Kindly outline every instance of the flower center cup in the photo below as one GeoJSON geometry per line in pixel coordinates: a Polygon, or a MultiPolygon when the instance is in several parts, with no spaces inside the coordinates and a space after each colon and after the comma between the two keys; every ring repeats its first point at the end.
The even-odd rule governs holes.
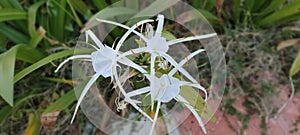
{"type": "Polygon", "coordinates": [[[165,38],[159,36],[155,36],[151,38],[147,43],[147,47],[152,50],[157,51],[165,52],[166,53],[168,51],[169,47],[165,38]]]}
{"type": "Polygon", "coordinates": [[[153,88],[151,92],[151,97],[155,98],[154,99],[154,100],[159,101],[166,103],[170,101],[175,98],[175,97],[179,95],[180,89],[180,83],[179,79],[172,77],[166,74],[165,74],[160,77],[161,78],[154,77],[153,81],[154,81],[152,86],[153,88]]]}
{"type": "Polygon", "coordinates": [[[110,76],[111,74],[111,70],[113,62],[116,58],[117,57],[117,53],[112,48],[108,47],[104,47],[100,50],[96,51],[91,54],[92,58],[92,62],[93,68],[96,73],[100,73],[104,77],[106,78],[110,76]]]}

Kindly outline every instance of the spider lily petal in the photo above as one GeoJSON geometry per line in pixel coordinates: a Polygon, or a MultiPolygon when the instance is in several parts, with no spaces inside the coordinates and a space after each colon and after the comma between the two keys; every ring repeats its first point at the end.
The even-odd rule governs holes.
{"type": "Polygon", "coordinates": [[[154,96],[156,95],[153,95],[153,91],[156,89],[158,89],[158,88],[154,86],[156,85],[152,83],[156,83],[152,80],[156,80],[155,73],[155,68],[154,70],[155,62],[156,54],[151,54],[150,63],[150,80],[151,78],[150,83],[151,88],[150,86],[151,96],[151,110],[153,110],[154,104],[154,96]]]}
{"type": "Polygon", "coordinates": [[[124,57],[120,59],[117,61],[123,64],[131,67],[137,70],[144,75],[149,79],[150,79],[150,76],[149,76],[147,71],[140,66],[136,64],[126,57],[124,57]]]}
{"type": "MultiPolygon", "coordinates": [[[[96,18],[97,21],[105,23],[112,24],[118,26],[119,26],[128,30],[131,28],[127,26],[120,23],[115,22],[106,20],[104,20],[96,18]]],[[[133,33],[134,33],[144,40],[145,41],[147,41],[147,38],[145,36],[138,32],[134,30],[133,29],[133,33]]]]}
{"type": "Polygon", "coordinates": [[[118,56],[116,60],[118,60],[129,55],[142,53],[143,52],[147,52],[148,48],[146,47],[141,47],[143,48],[138,48],[130,50],[119,55],[118,56]]]}
{"type": "Polygon", "coordinates": [[[197,36],[192,36],[190,37],[177,39],[169,41],[168,42],[167,44],[169,45],[173,45],[179,43],[190,41],[195,40],[199,40],[212,37],[217,36],[217,34],[216,33],[212,33],[212,34],[201,35],[197,36]]]}
{"type": "Polygon", "coordinates": [[[163,57],[169,62],[178,70],[186,77],[191,81],[194,83],[197,83],[197,81],[184,69],[169,55],[163,52],[159,52],[159,54],[163,57]]]}
{"type": "Polygon", "coordinates": [[[134,90],[128,93],[127,94],[128,97],[132,97],[138,95],[140,95],[146,93],[150,91],[150,87],[149,86],[147,87],[142,88],[135,90],[134,90]]]}
{"type": "Polygon", "coordinates": [[[157,19],[158,21],[158,23],[156,31],[155,36],[160,37],[163,29],[164,20],[164,16],[162,15],[158,15],[157,19]]]}
{"type": "Polygon", "coordinates": [[[153,22],[155,20],[144,20],[142,21],[141,21],[137,23],[134,25],[129,29],[128,30],[121,38],[117,44],[116,48],[116,52],[117,51],[120,49],[121,45],[134,30],[135,32],[135,29],[141,25],[142,25],[149,22],[153,22]]]}
{"type": "Polygon", "coordinates": [[[81,94],[80,95],[79,100],[78,98],[78,102],[77,104],[74,112],[73,115],[71,122],[71,124],[72,124],[75,118],[76,114],[83,99],[86,94],[92,85],[97,79],[100,75],[99,73],[96,73],[88,82],[84,88],[81,94]]]}
{"type": "Polygon", "coordinates": [[[161,103],[162,102],[158,101],[156,110],[155,114],[152,125],[149,135],[152,135],[155,128],[156,123],[158,116],[159,111],[161,103]]]}
{"type": "Polygon", "coordinates": [[[84,33],[86,33],[86,43],[88,43],[88,37],[89,35],[92,39],[100,49],[104,48],[104,45],[102,43],[97,37],[91,30],[88,30],[84,33]]]}
{"type": "Polygon", "coordinates": [[[178,102],[183,102],[186,107],[190,110],[197,120],[199,125],[202,129],[202,130],[206,135],[207,133],[207,131],[206,130],[203,122],[196,110],[195,111],[191,105],[190,106],[187,100],[180,96],[179,95],[176,99],[180,101],[178,102]]]}
{"type": "Polygon", "coordinates": [[[75,59],[91,59],[91,55],[74,55],[76,56],[72,56],[68,58],[61,63],[60,64],[56,69],[54,72],[58,72],[61,67],[69,61],[75,59]]]}
{"type": "MultiPolygon", "coordinates": [[[[200,53],[206,51],[204,49],[200,49],[194,52],[189,55],[178,64],[179,66],[183,66],[186,62],[193,58],[194,56],[199,54],[200,53]]],[[[173,69],[169,72],[169,75],[172,76],[176,73],[177,69],[175,68],[173,69]]]]}
{"type": "Polygon", "coordinates": [[[153,121],[151,117],[148,115],[136,105],[137,104],[133,102],[132,99],[130,99],[125,91],[122,86],[118,76],[117,74],[117,70],[116,67],[111,67],[113,68],[112,71],[115,78],[115,81],[120,91],[123,95],[125,97],[125,101],[126,101],[130,104],[138,111],[147,118],[151,121],[153,121]]]}

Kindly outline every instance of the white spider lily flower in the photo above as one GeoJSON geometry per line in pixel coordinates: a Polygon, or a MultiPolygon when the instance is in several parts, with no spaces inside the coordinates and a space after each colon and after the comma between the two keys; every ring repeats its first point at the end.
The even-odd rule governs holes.
{"type": "MultiPolygon", "coordinates": [[[[84,88],[78,100],[71,122],[72,123],[75,117],[75,115],[84,97],[89,89],[99,76],[107,77],[111,77],[112,79],[117,85],[124,98],[123,103],[118,103],[119,109],[124,109],[126,106],[126,102],[132,106],[151,121],[153,122],[151,128],[150,135],[153,133],[158,116],[161,103],[165,103],[175,99],[181,102],[188,102],[180,96],[180,86],[190,86],[202,90],[205,94],[205,102],[207,98],[207,91],[182,67],[185,63],[196,55],[204,51],[203,49],[197,50],[178,63],[167,53],[170,46],[179,43],[195,40],[199,40],[209,38],[216,36],[216,33],[204,35],[187,37],[168,41],[163,37],[161,35],[164,23],[164,16],[159,14],[157,18],[158,22],[155,34],[152,25],[147,24],[146,29],[146,36],[134,30],[139,26],[149,22],[153,22],[153,20],[143,20],[130,27],[119,23],[106,20],[96,19],[98,21],[118,26],[127,29],[127,31],[121,38],[114,49],[104,45],[102,43],[91,30],[86,31],[86,41],[88,44],[88,36],[95,42],[96,46],[92,46],[96,49],[96,51],[86,55],[81,55],[71,56],[61,63],[55,71],[56,73],[67,61],[75,59],[79,59],[91,61],[94,71],[96,72],[88,82],[84,88]],[[117,71],[118,64],[120,63],[135,69],[146,76],[150,83],[150,86],[149,86],[126,93],[119,78],[117,71]],[[152,108],[153,109],[155,100],[157,103],[156,111],[153,119],[137,105],[141,101],[132,100],[131,97],[150,92],[152,108]],[[137,48],[123,53],[118,51],[122,45],[132,32],[145,42],[146,47],[137,48]],[[150,61],[150,72],[147,72],[144,68],[127,58],[126,56],[145,52],[151,54],[150,61]],[[166,63],[174,67],[168,74],[164,74],[159,78],[155,76],[155,63],[157,56],[162,57],[166,63]],[[179,72],[189,80],[187,81],[181,81],[173,76],[177,71],[179,72]]],[[[195,116],[204,133],[206,133],[203,122],[200,117],[192,106],[187,105],[187,107],[195,116]]]]}
{"type": "MultiPolygon", "coordinates": [[[[195,36],[168,41],[163,37],[161,35],[163,29],[164,19],[164,15],[158,15],[157,19],[158,23],[157,28],[154,35],[153,28],[147,24],[146,29],[147,29],[145,38],[142,34],[135,33],[146,43],[146,47],[139,48],[128,51],[118,55],[117,60],[125,57],[134,53],[136,54],[146,52],[151,54],[150,61],[150,76],[146,76],[150,83],[150,87],[141,88],[128,93],[129,97],[145,93],[150,92],[151,98],[152,110],[154,105],[154,101],[158,102],[151,130],[150,135],[153,133],[156,122],[158,115],[159,110],[161,102],[167,102],[175,98],[180,101],[185,101],[184,99],[180,98],[179,93],[180,89],[177,89],[181,86],[185,85],[197,88],[201,90],[205,93],[205,102],[207,99],[207,93],[205,89],[184,69],[182,67],[187,61],[199,53],[205,50],[201,49],[191,54],[185,59],[178,63],[169,55],[167,53],[169,46],[184,42],[195,40],[199,40],[213,37],[217,35],[216,33],[209,34],[205,35],[195,36]],[[161,56],[175,68],[167,75],[163,75],[160,79],[155,76],[155,61],[157,56],[161,56]],[[178,71],[187,78],[192,82],[179,81],[172,77],[177,71],[178,71]],[[177,83],[175,86],[172,81],[177,83]],[[170,79],[168,83],[166,78],[170,79]]],[[[195,116],[197,118],[198,122],[204,133],[206,133],[203,123],[199,116],[196,112],[191,106],[187,106],[195,116]]],[[[127,26],[118,23],[105,20],[97,19],[98,21],[111,24],[122,27],[129,30],[128,31],[132,30],[127,26]]],[[[124,40],[129,36],[129,34],[122,37],[124,40]]],[[[120,83],[117,83],[121,89],[122,88],[120,83]]],[[[143,69],[138,70],[143,72],[143,69]]],[[[125,99],[126,101],[131,99],[125,99]]],[[[118,79],[115,80],[118,82],[118,79]]],[[[117,75],[114,76],[117,77],[117,75]]]]}
{"type": "Polygon", "coordinates": [[[152,85],[150,86],[153,87],[153,91],[150,92],[152,100],[160,101],[161,102],[166,103],[170,101],[179,95],[180,89],[180,84],[181,84],[179,79],[173,77],[166,74],[163,74],[160,78],[154,77],[152,85]]]}
{"type": "Polygon", "coordinates": [[[96,51],[91,54],[92,58],[92,62],[93,68],[96,73],[100,73],[102,76],[106,78],[111,76],[111,72],[113,61],[115,61],[117,54],[115,50],[109,47],[104,47],[103,49],[102,47],[100,51],[96,51]]]}
{"type": "MultiPolygon", "coordinates": [[[[125,65],[131,66],[139,71],[143,73],[147,72],[142,68],[127,58],[126,57],[116,60],[117,54],[118,56],[118,51],[111,48],[102,44],[102,42],[96,37],[92,31],[88,30],[87,32],[86,30],[86,43],[88,43],[88,37],[91,37],[94,42],[95,42],[97,46],[92,46],[97,50],[89,55],[80,55],[72,56],[68,58],[59,65],[55,71],[56,72],[65,64],[69,61],[75,59],[80,59],[90,61],[92,61],[93,68],[96,73],[92,77],[86,85],[83,90],[78,100],[71,122],[72,123],[75,118],[76,114],[83,99],[87,92],[92,85],[100,76],[101,75],[106,78],[107,77],[112,77],[116,76],[117,72],[113,72],[114,67],[112,66],[117,66],[117,62],[119,62],[125,65]]],[[[124,95],[127,102],[129,103],[137,110],[151,121],[153,121],[151,117],[149,116],[136,105],[137,101],[129,99],[129,98],[126,94],[126,93],[122,88],[121,91],[123,95],[124,95]]],[[[129,28],[128,26],[129,29],[125,35],[129,35],[132,32],[138,34],[139,36],[143,36],[141,34],[136,31],[135,32],[136,27],[148,22],[152,22],[154,20],[144,20],[129,28]]],[[[122,43],[121,41],[125,40],[125,38],[121,38],[121,39],[117,45],[117,48],[121,48],[120,47],[122,43]]],[[[125,37],[127,36],[122,36],[125,37]]]]}

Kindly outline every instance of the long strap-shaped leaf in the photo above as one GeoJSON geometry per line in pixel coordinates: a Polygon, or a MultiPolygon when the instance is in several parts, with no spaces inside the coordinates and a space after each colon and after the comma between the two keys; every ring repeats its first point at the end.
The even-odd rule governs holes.
{"type": "Polygon", "coordinates": [[[3,9],[0,9],[0,22],[4,21],[17,20],[23,20],[27,18],[27,13],[25,11],[16,9],[5,8],[1,8],[3,9]]]}

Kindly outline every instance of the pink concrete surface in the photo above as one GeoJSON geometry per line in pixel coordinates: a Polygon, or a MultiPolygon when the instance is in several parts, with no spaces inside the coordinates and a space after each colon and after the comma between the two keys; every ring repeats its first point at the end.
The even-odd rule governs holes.
{"type": "MultiPolygon", "coordinates": [[[[261,122],[261,118],[257,114],[252,116],[249,122],[248,127],[245,131],[242,131],[242,123],[234,116],[227,114],[223,113],[222,111],[218,110],[215,114],[217,121],[215,122],[210,122],[206,124],[206,128],[208,132],[208,135],[236,135],[240,134],[247,135],[262,135],[262,130],[260,127],[261,122]]],[[[278,114],[276,118],[272,118],[266,119],[267,129],[267,135],[300,135],[300,131],[291,133],[289,132],[295,128],[293,124],[297,119],[300,115],[300,92],[297,92],[291,101],[282,112],[278,114]]],[[[179,130],[181,135],[204,135],[196,120],[192,114],[180,125],[179,130]]],[[[279,94],[279,96],[274,99],[274,106],[282,106],[283,102],[281,101],[287,101],[290,91],[289,87],[281,86],[278,88],[283,90],[279,94]]],[[[234,106],[239,112],[246,113],[244,107],[242,106],[243,98],[238,98],[234,104],[234,106]]],[[[297,128],[300,130],[300,124],[296,124],[297,128]]]]}

